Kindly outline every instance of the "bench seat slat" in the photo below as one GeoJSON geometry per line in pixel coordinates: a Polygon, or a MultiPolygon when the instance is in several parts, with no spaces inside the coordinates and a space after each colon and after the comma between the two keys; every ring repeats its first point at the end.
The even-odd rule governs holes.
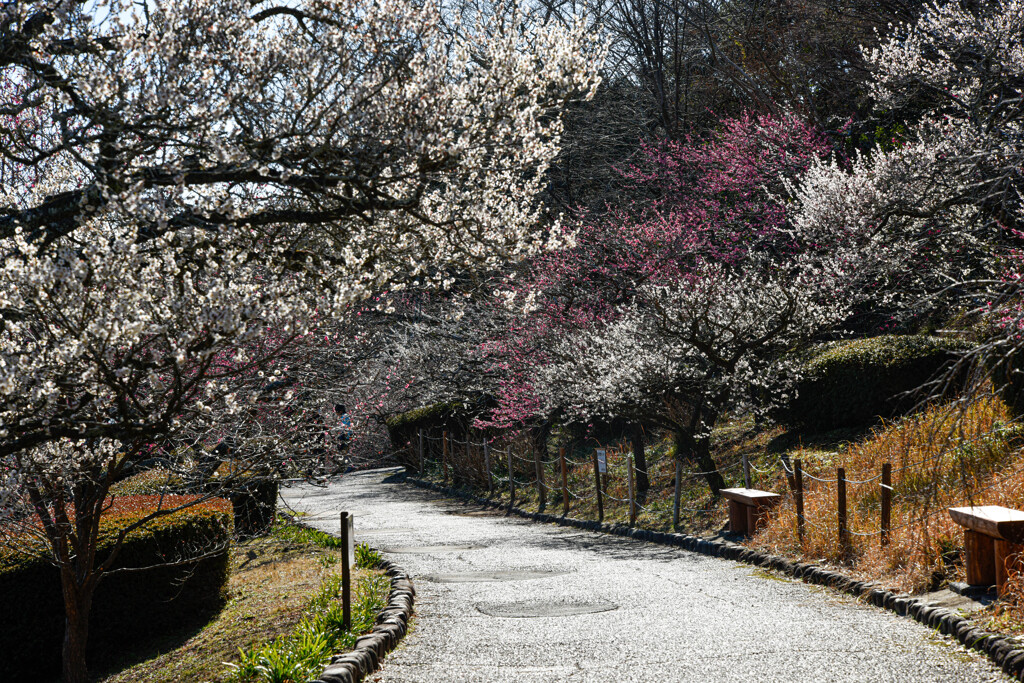
{"type": "Polygon", "coordinates": [[[1015,543],[1024,543],[1024,512],[1000,506],[969,506],[949,509],[950,516],[959,525],[991,537],[1015,543]]]}
{"type": "Polygon", "coordinates": [[[722,489],[720,492],[725,498],[748,505],[758,507],[774,503],[780,498],[780,494],[753,489],[737,488],[731,489],[722,489]]]}

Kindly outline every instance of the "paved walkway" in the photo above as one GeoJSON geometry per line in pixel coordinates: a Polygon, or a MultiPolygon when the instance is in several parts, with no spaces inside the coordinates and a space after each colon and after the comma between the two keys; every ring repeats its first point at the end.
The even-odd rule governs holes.
{"type": "Polygon", "coordinates": [[[718,682],[947,681],[956,683],[1011,680],[984,659],[919,624],[830,591],[770,575],[748,565],[613,536],[508,518],[401,483],[392,469],[350,475],[326,488],[299,486],[282,491],[289,505],[310,515],[304,519],[326,531],[338,532],[338,511],[347,509],[355,515],[356,540],[371,544],[411,573],[417,590],[416,615],[410,633],[373,680],[388,682],[526,682],[669,681],[718,682]]]}

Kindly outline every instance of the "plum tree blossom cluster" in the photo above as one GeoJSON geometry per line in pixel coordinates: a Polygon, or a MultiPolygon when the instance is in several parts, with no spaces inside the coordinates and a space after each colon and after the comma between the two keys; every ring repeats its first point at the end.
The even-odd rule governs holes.
{"type": "MultiPolygon", "coordinates": [[[[1024,7],[1017,1],[950,3],[927,4],[916,19],[893,27],[862,55],[873,70],[866,87],[879,109],[907,122],[872,148],[846,155],[793,113],[723,119],[710,134],[642,146],[638,162],[619,167],[624,200],[602,212],[583,216],[568,229],[576,244],[535,258],[509,274],[494,296],[520,312],[482,346],[492,363],[487,368],[499,405],[489,424],[504,427],[616,417],[660,426],[675,432],[680,454],[708,464],[706,435],[722,411],[764,408],[774,394],[787,392],[787,354],[818,334],[842,334],[866,308],[883,311],[894,324],[908,325],[937,310],[961,307],[989,321],[990,338],[977,353],[1014,374],[1020,345],[1021,92],[1024,7]]],[[[452,348],[451,358],[466,359],[465,349],[452,348]]]]}
{"type": "MultiPolygon", "coordinates": [[[[512,7],[484,14],[453,32],[439,6],[431,2],[327,0],[276,3],[245,0],[179,0],[143,5],[125,1],[29,0],[0,7],[0,178],[0,453],[4,475],[3,519],[40,525],[61,571],[68,616],[63,675],[69,683],[86,680],[84,651],[91,591],[114,559],[93,553],[110,486],[158,449],[171,460],[182,443],[206,445],[207,437],[249,436],[272,427],[260,406],[294,404],[302,394],[285,386],[284,354],[333,318],[341,319],[366,295],[418,280],[444,283],[456,270],[520,259],[552,246],[551,233],[538,231],[545,169],[558,152],[563,104],[593,93],[603,49],[577,22],[558,26],[536,23],[512,7]]],[[[236,471],[266,472],[286,456],[268,446],[245,449],[235,440],[236,471]]]]}
{"type": "Polygon", "coordinates": [[[862,236],[862,243],[849,245],[860,258],[875,262],[878,287],[891,299],[927,301],[929,305],[955,305],[976,318],[989,319],[988,334],[974,353],[976,387],[996,375],[1015,375],[1020,344],[1014,319],[1019,319],[1020,281],[1018,277],[1024,137],[1021,87],[1024,82],[1024,4],[1011,0],[974,3],[938,2],[927,6],[917,21],[894,27],[881,45],[864,53],[874,70],[870,88],[879,107],[919,112],[903,139],[874,149],[846,165],[834,159],[816,162],[795,187],[794,230],[807,237],[855,231],[862,236]]]}
{"type": "Polygon", "coordinates": [[[509,282],[510,300],[530,301],[526,315],[495,350],[495,361],[505,373],[495,420],[504,425],[558,419],[585,423],[594,417],[623,418],[672,430],[681,456],[699,462],[713,491],[724,485],[708,454],[708,433],[722,411],[753,405],[752,399],[782,388],[777,370],[782,352],[845,316],[852,298],[841,296],[855,267],[833,241],[802,240],[790,228],[781,195],[785,184],[831,152],[823,135],[794,116],[749,116],[724,121],[711,136],[644,147],[641,161],[624,169],[636,201],[602,216],[583,218],[575,233],[576,246],[536,257],[528,277],[509,282]]]}

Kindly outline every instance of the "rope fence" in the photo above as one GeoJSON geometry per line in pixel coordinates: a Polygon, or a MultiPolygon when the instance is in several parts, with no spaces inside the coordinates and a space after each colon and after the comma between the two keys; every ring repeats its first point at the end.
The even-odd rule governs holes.
{"type": "MultiPolygon", "coordinates": [[[[721,517],[723,510],[720,500],[703,507],[686,506],[680,496],[685,484],[702,479],[752,489],[752,472],[760,483],[768,480],[781,497],[793,500],[797,533],[802,543],[808,529],[818,534],[837,534],[839,543],[846,547],[852,538],[877,538],[884,548],[894,533],[947,512],[943,507],[896,525],[891,524],[894,502],[907,506],[926,505],[932,498],[932,491],[918,483],[913,491],[892,483],[894,474],[941,462],[958,451],[952,447],[937,455],[897,466],[882,462],[877,470],[850,479],[843,467],[832,467],[830,457],[813,454],[809,461],[815,471],[805,471],[803,458],[781,458],[753,463],[746,454],[716,465],[715,469],[692,470],[670,455],[659,453],[647,458],[642,446],[587,448],[588,455],[582,455],[579,449],[556,448],[557,455],[525,438],[513,441],[463,434],[460,438],[447,432],[438,435],[419,430],[408,446],[407,461],[421,474],[440,474],[445,482],[487,489],[488,496],[508,496],[510,507],[530,495],[542,511],[547,505],[560,506],[564,515],[581,506],[596,506],[598,519],[602,521],[607,506],[628,506],[630,524],[635,524],[639,514],[665,514],[666,508],[647,501],[656,477],[664,477],[670,463],[674,463],[672,511],[672,526],[678,530],[681,516],[721,517]],[[813,516],[808,514],[803,505],[809,492],[819,499],[813,516]],[[868,499],[878,521],[871,523],[859,503],[868,499]],[[834,513],[821,508],[822,494],[835,501],[834,513]],[[850,518],[851,499],[857,514],[850,518]]],[[[996,484],[972,491],[975,497],[996,484]]]]}

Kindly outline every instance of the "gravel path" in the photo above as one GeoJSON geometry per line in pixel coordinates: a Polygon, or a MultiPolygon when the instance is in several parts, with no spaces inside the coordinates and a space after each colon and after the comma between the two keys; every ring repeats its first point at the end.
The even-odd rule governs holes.
{"type": "Polygon", "coordinates": [[[844,595],[769,574],[750,566],[630,539],[508,518],[401,483],[394,469],[352,474],[326,488],[298,486],[282,490],[288,505],[309,515],[303,519],[329,532],[338,532],[338,511],[347,509],[355,515],[356,539],[377,548],[411,574],[417,590],[416,616],[410,633],[373,679],[386,682],[507,682],[673,681],[716,682],[947,681],[956,683],[1011,680],[983,658],[911,620],[860,603],[844,595]]]}

